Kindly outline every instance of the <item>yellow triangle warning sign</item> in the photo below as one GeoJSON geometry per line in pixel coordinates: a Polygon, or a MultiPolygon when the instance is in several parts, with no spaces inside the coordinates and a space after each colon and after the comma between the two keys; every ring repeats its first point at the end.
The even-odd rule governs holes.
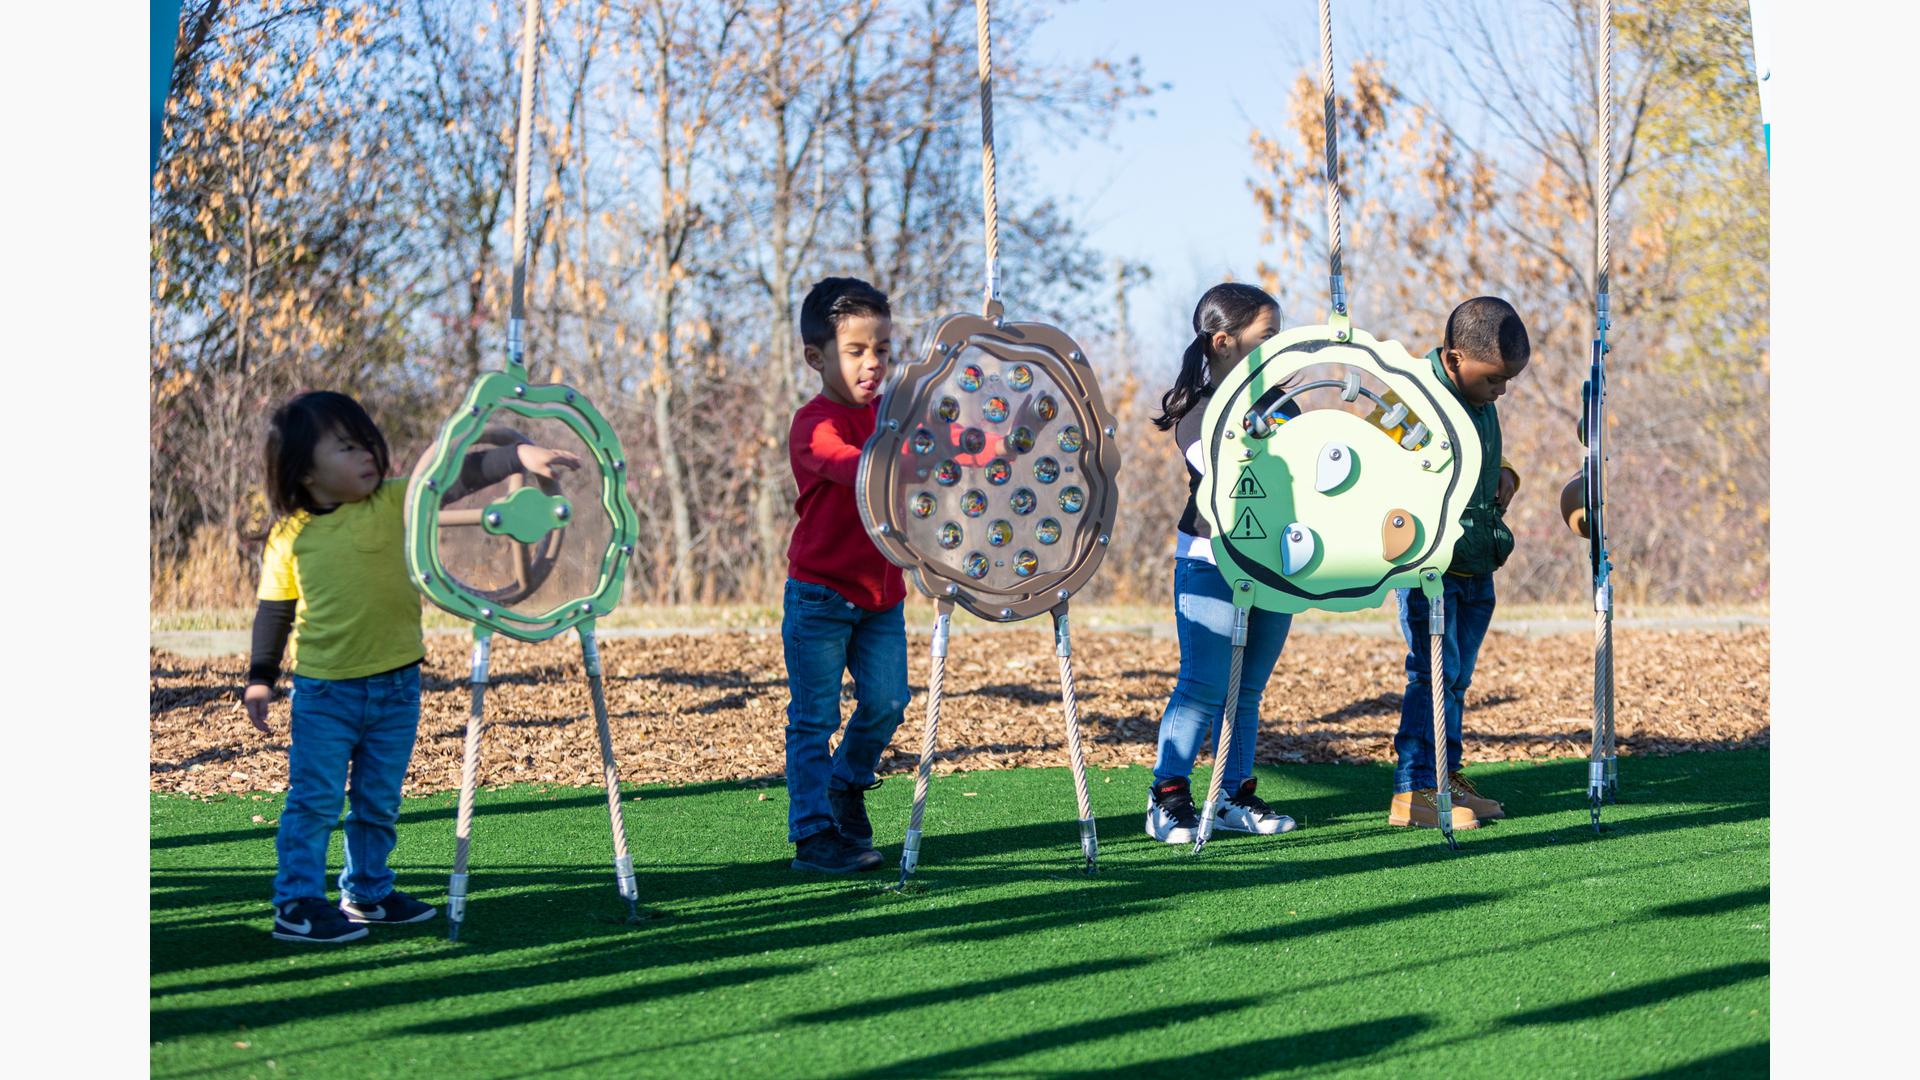
{"type": "Polygon", "coordinates": [[[1252,472],[1250,466],[1243,466],[1236,482],[1234,492],[1232,497],[1237,500],[1246,499],[1260,499],[1266,497],[1266,493],[1252,472]]]}
{"type": "Polygon", "coordinates": [[[1257,540],[1266,539],[1267,534],[1255,516],[1251,508],[1247,508],[1242,510],[1229,536],[1235,539],[1257,540]]]}

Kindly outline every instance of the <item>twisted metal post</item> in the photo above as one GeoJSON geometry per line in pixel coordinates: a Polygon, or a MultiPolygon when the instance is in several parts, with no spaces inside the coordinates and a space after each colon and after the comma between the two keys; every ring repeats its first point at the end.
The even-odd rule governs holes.
{"type": "Polygon", "coordinates": [[[993,126],[990,0],[976,0],[977,44],[977,73],[981,119],[983,204],[985,237],[985,287],[984,310],[988,318],[997,318],[1002,311],[999,287],[999,250],[997,200],[997,178],[993,126]]]}
{"type": "Polygon", "coordinates": [[[474,631],[475,642],[470,667],[471,710],[466,732],[461,785],[456,820],[456,851],[448,888],[449,941],[457,940],[466,909],[471,830],[483,727],[484,696],[487,684],[492,631],[476,625],[474,631]]]}
{"type": "Polygon", "coordinates": [[[1067,604],[1063,601],[1053,612],[1057,655],[1059,663],[1067,738],[1086,872],[1090,874],[1097,870],[1098,844],[1094,818],[1091,807],[1074,683],[1067,604]]]}
{"type": "Polygon", "coordinates": [[[1208,794],[1194,842],[1193,853],[1198,854],[1210,840],[1225,776],[1231,757],[1233,742],[1233,731],[1237,721],[1237,705],[1242,679],[1245,647],[1248,635],[1249,607],[1236,603],[1235,608],[1229,676],[1222,713],[1220,735],[1216,742],[1215,760],[1209,782],[1208,794]]]}
{"type": "Polygon", "coordinates": [[[900,886],[904,886],[918,864],[925,804],[929,792],[932,764],[935,751],[953,602],[942,598],[936,605],[936,620],[930,652],[930,669],[927,706],[923,743],[915,781],[914,799],[901,857],[900,886]]]}
{"type": "Polygon", "coordinates": [[[530,198],[531,118],[535,94],[535,61],[541,18],[540,0],[526,0],[519,60],[520,68],[519,112],[516,127],[512,232],[512,268],[510,312],[508,327],[508,357],[511,367],[524,367],[525,292],[530,220],[529,204],[530,198]]]}
{"type": "Polygon", "coordinates": [[[1324,185],[1329,228],[1330,299],[1335,316],[1348,315],[1343,273],[1343,237],[1337,137],[1337,115],[1332,56],[1332,32],[1329,0],[1319,0],[1318,7],[1324,136],[1324,185]]]}
{"type": "Polygon", "coordinates": [[[1446,710],[1447,678],[1444,662],[1445,605],[1443,584],[1438,584],[1429,595],[1430,675],[1432,702],[1437,822],[1444,841],[1450,849],[1457,849],[1451,816],[1452,806],[1450,756],[1446,710]]]}
{"type": "Polygon", "coordinates": [[[587,620],[578,627],[583,663],[586,673],[596,722],[610,821],[617,884],[620,896],[628,902],[630,920],[638,918],[638,891],[624,826],[619,777],[615,759],[605,698],[601,662],[593,623],[587,620]]]}

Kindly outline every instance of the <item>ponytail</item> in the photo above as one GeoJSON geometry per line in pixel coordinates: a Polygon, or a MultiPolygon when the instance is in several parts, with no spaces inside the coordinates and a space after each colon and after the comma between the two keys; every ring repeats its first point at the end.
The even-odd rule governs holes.
{"type": "Polygon", "coordinates": [[[1208,362],[1211,358],[1210,341],[1214,333],[1236,334],[1255,320],[1264,309],[1279,307],[1278,302],[1264,290],[1250,284],[1227,282],[1209,288],[1197,305],[1192,320],[1195,337],[1182,356],[1181,368],[1173,386],[1162,398],[1162,414],[1152,421],[1161,430],[1169,429],[1195,407],[1209,385],[1208,362]]]}
{"type": "Polygon", "coordinates": [[[1183,353],[1181,367],[1173,387],[1162,398],[1162,415],[1153,419],[1153,423],[1162,431],[1172,427],[1194,407],[1206,386],[1208,353],[1206,335],[1197,333],[1194,339],[1183,353]]]}

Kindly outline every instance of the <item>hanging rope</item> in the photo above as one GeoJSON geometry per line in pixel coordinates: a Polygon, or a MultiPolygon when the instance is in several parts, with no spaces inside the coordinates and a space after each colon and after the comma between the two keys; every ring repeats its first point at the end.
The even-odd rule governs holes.
{"type": "Polygon", "coordinates": [[[527,254],[529,245],[530,199],[531,118],[534,100],[535,75],[534,68],[541,15],[539,0],[526,0],[520,54],[520,95],[515,146],[511,301],[508,334],[509,363],[514,366],[524,366],[524,337],[527,254]]]}
{"type": "Polygon", "coordinates": [[[1589,507],[1595,557],[1596,642],[1594,664],[1593,743],[1590,755],[1589,798],[1594,827],[1599,828],[1599,805],[1615,784],[1614,689],[1610,568],[1604,508],[1605,374],[1610,296],[1610,236],[1613,132],[1612,71],[1614,45],[1612,0],[1600,0],[1601,63],[1596,94],[1597,114],[1594,154],[1596,164],[1595,335],[1588,407],[1593,426],[1587,434],[1590,470],[1597,470],[1588,491],[1600,505],[1589,507]]]}
{"type": "Polygon", "coordinates": [[[1094,868],[1097,858],[1097,842],[1088,786],[1075,689],[1067,615],[1064,606],[1055,612],[1056,643],[1071,769],[1080,824],[1082,844],[1089,872],[1094,868]]]}
{"type": "Polygon", "coordinates": [[[1612,0],[1601,0],[1601,31],[1603,39],[1596,155],[1599,171],[1597,220],[1596,270],[1597,319],[1600,337],[1604,340],[1608,316],[1610,277],[1610,222],[1613,125],[1612,90],[1612,69],[1614,46],[1612,0]]]}
{"type": "Polygon", "coordinates": [[[1000,304],[999,289],[999,253],[997,207],[997,179],[993,127],[990,0],[976,0],[978,77],[981,117],[984,223],[985,235],[985,309],[989,317],[997,315],[1000,304]]]}
{"type": "Polygon", "coordinates": [[[1324,135],[1324,182],[1329,227],[1331,303],[1335,314],[1347,315],[1342,264],[1343,246],[1341,205],[1337,141],[1336,110],[1332,57],[1330,0],[1318,0],[1324,135]]]}
{"type": "Polygon", "coordinates": [[[930,649],[930,671],[924,737],[915,781],[914,798],[901,858],[900,886],[904,886],[917,865],[920,847],[925,806],[929,791],[933,758],[937,743],[937,734],[942,697],[953,601],[941,598],[936,604],[936,621],[930,649]]]}
{"type": "Polygon", "coordinates": [[[1233,732],[1237,722],[1238,700],[1243,677],[1244,652],[1248,633],[1249,608],[1236,605],[1226,697],[1222,712],[1220,732],[1216,741],[1214,767],[1210,776],[1208,792],[1194,846],[1194,852],[1198,853],[1209,840],[1218,810],[1219,800],[1233,747],[1233,732]]]}

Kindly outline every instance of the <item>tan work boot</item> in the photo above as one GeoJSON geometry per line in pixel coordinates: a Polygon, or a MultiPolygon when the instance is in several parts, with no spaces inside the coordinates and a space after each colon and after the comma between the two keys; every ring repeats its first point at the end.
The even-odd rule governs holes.
{"type": "Polygon", "coordinates": [[[1450,777],[1450,792],[1455,806],[1465,806],[1473,811],[1478,820],[1489,821],[1504,818],[1504,810],[1499,802],[1481,794],[1463,772],[1453,772],[1450,777]]]}
{"type": "MultiPolygon", "coordinates": [[[[1391,801],[1388,824],[1392,826],[1412,826],[1437,828],[1439,824],[1436,788],[1396,793],[1391,801]]],[[[1451,808],[1452,829],[1457,830],[1478,828],[1479,821],[1473,810],[1457,802],[1451,808]]]]}

